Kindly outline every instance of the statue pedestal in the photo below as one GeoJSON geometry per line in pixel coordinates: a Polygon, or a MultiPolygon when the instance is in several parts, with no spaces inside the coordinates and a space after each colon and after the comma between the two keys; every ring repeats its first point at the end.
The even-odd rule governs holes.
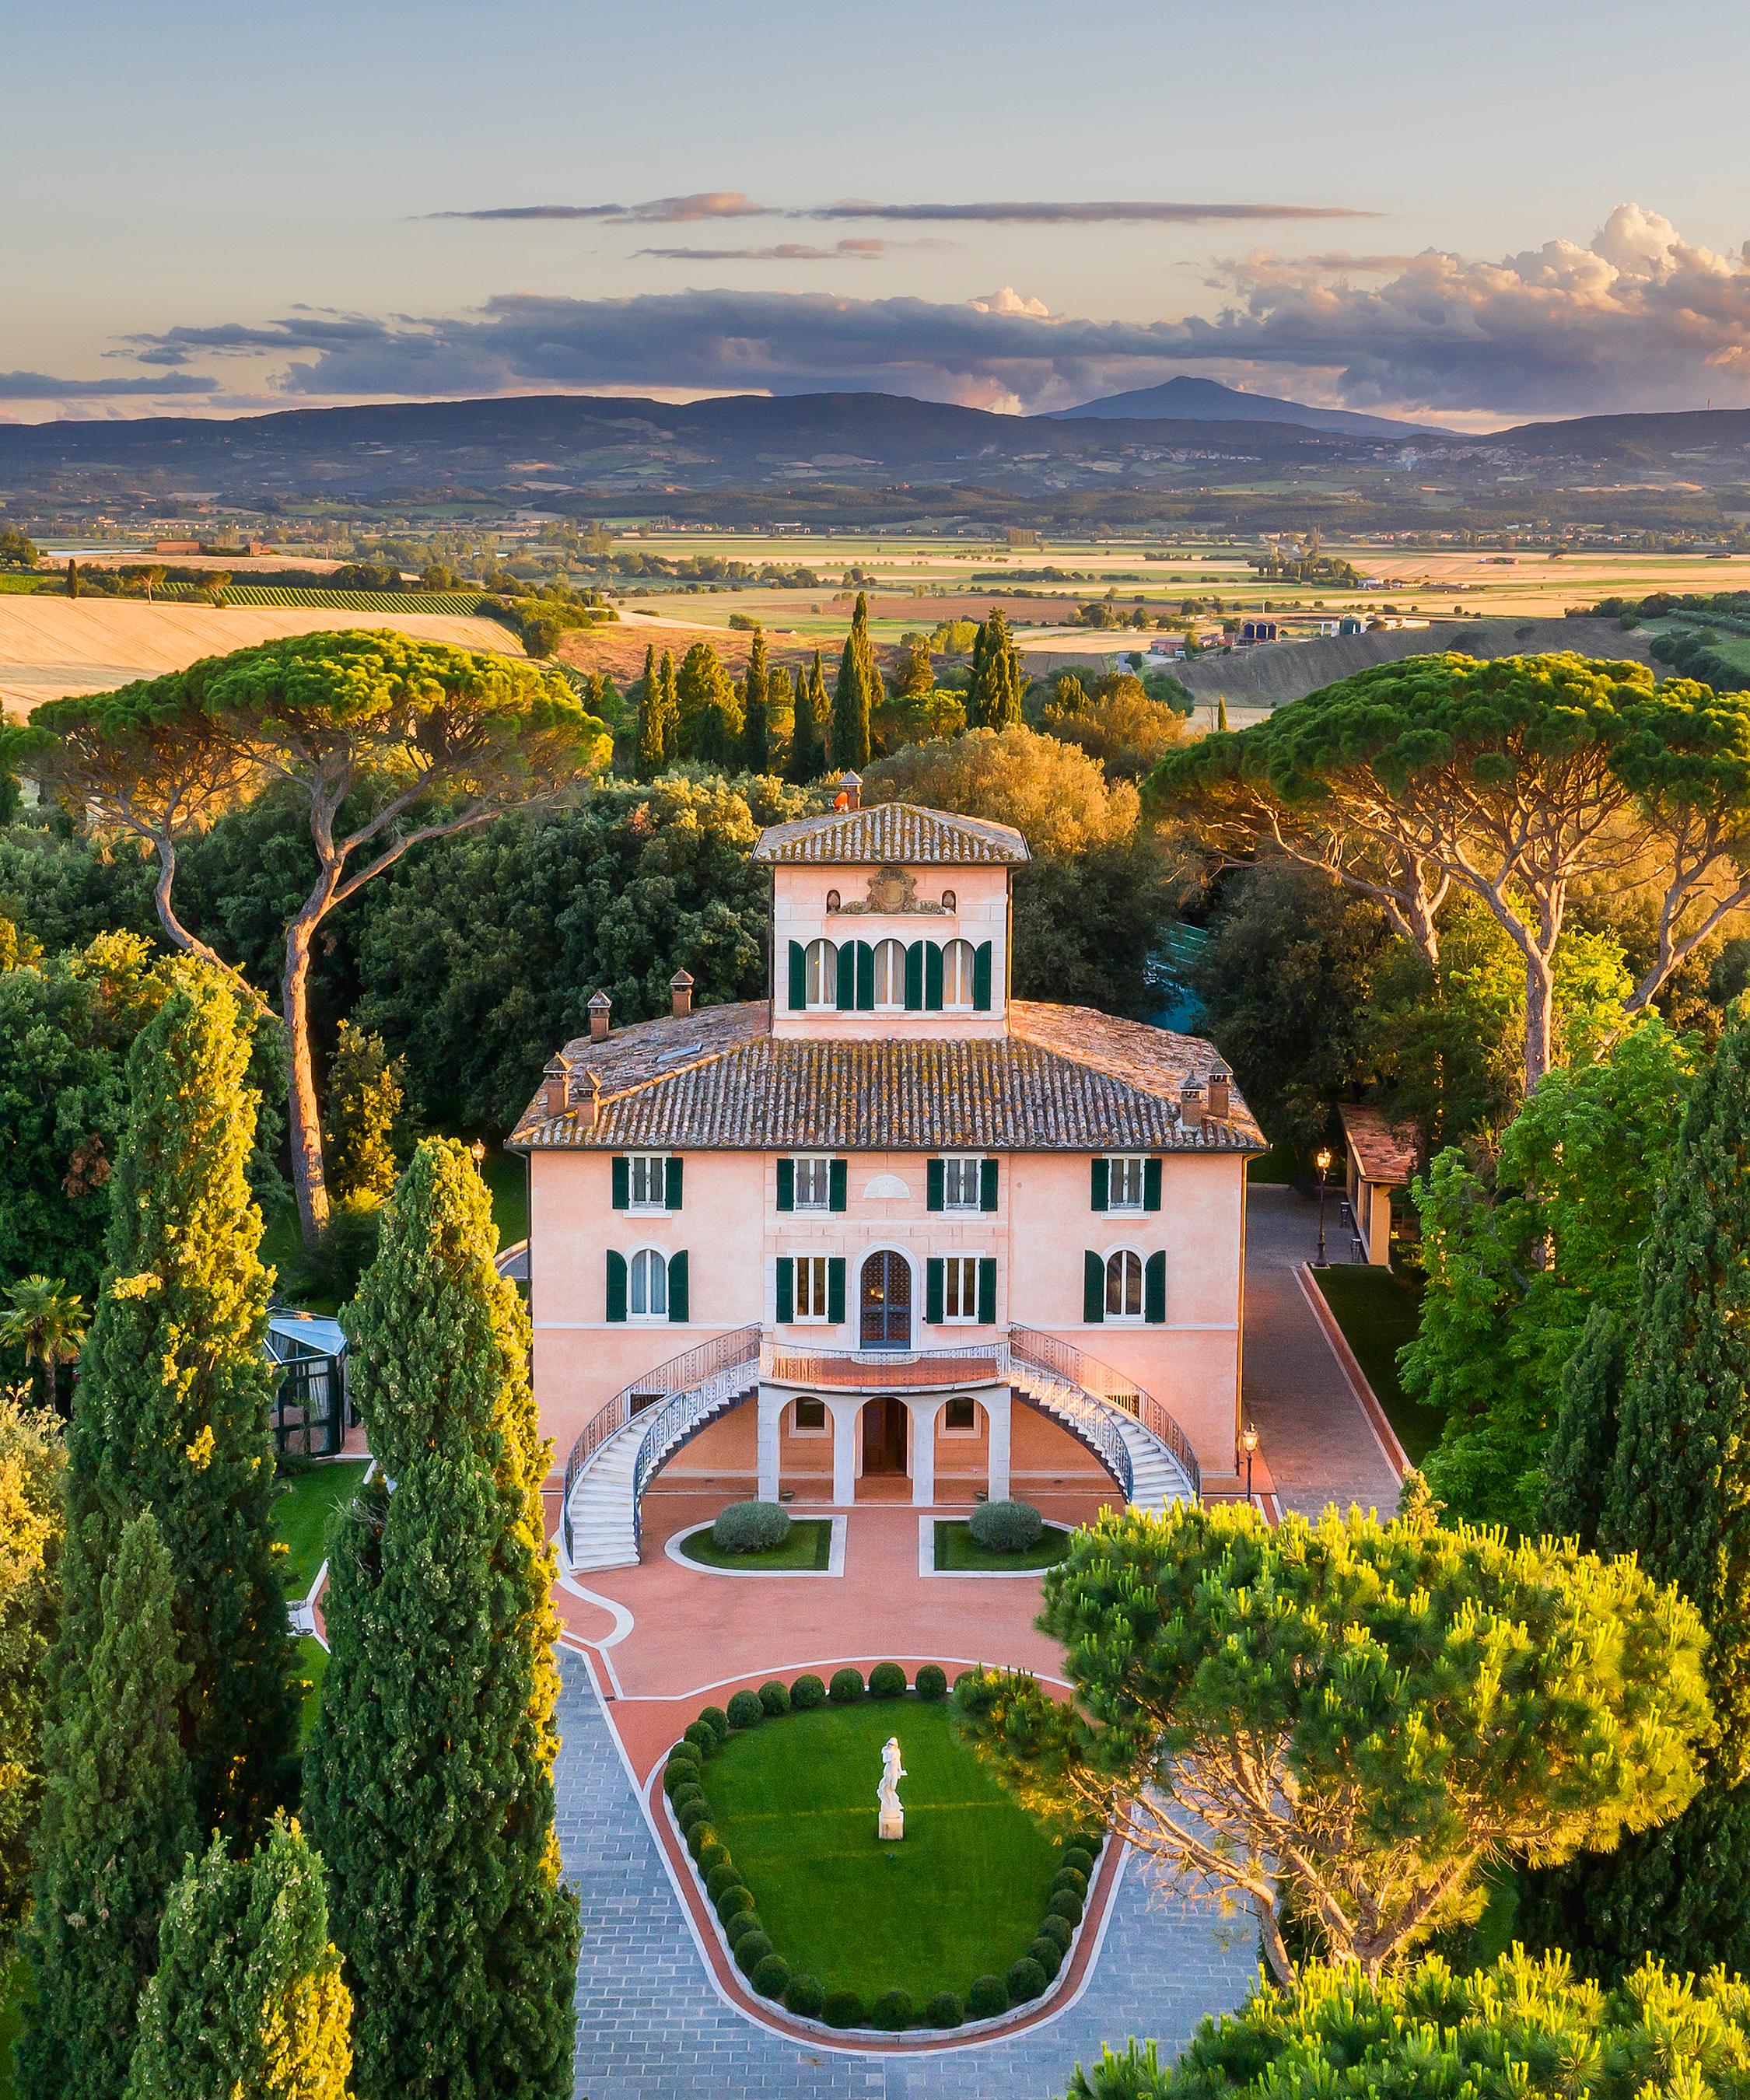
{"type": "Polygon", "coordinates": [[[900,1810],[891,1813],[883,1810],[878,1815],[878,1842],[885,1842],[902,1840],[904,1833],[903,1812],[900,1810]]]}

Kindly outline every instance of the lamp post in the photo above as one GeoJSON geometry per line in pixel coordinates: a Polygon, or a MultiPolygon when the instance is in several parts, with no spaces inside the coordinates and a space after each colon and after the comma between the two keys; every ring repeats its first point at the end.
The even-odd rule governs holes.
{"type": "Polygon", "coordinates": [[[1325,1216],[1326,1177],[1331,1162],[1332,1154],[1328,1148],[1323,1148],[1316,1154],[1315,1162],[1319,1175],[1319,1215],[1317,1251],[1316,1266],[1321,1268],[1326,1264],[1325,1216]]]}
{"type": "Polygon", "coordinates": [[[477,1139],[469,1146],[470,1156],[478,1168],[483,1162],[486,1154],[486,1148],[483,1140],[477,1139]]]}
{"type": "Polygon", "coordinates": [[[1259,1435],[1254,1424],[1248,1421],[1241,1434],[1241,1442],[1245,1458],[1245,1493],[1249,1506],[1252,1501],[1252,1477],[1253,1459],[1259,1444],[1259,1435]]]}

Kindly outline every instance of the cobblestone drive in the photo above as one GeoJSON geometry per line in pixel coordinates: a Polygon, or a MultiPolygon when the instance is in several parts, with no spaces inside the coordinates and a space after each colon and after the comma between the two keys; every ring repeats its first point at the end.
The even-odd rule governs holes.
{"type": "Polygon", "coordinates": [[[1097,2059],[1101,2043],[1151,2036],[1170,2055],[1206,2014],[1235,2006],[1250,1988],[1256,1958],[1256,1930],[1241,1916],[1224,1921],[1201,1907],[1184,1907],[1152,1891],[1140,1872],[1126,1875],[1091,1980],[1070,2012],[1006,2041],[936,2055],[854,2056],[788,2042],[753,2026],[719,1998],[703,1969],[580,1657],[562,1650],[557,1819],[566,1872],[582,1897],[583,1939],[578,1987],[576,2100],[743,2100],[743,2096],[802,2096],[819,2100],[1048,2100],[1064,2093],[1075,2062],[1097,2059]]]}

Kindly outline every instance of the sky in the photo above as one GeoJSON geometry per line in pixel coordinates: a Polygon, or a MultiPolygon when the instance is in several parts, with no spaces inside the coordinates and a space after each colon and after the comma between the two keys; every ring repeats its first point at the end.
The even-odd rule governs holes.
{"type": "Polygon", "coordinates": [[[1468,4],[1063,0],[892,0],[879,9],[747,0],[733,6],[305,0],[293,8],[88,0],[76,18],[2,0],[11,202],[0,224],[0,418],[244,412],[341,402],[562,391],[685,396],[726,391],[884,390],[1020,412],[1051,408],[1192,372],[1263,392],[1471,428],[1621,410],[1750,406],[1750,198],[1741,84],[1750,73],[1750,11],[1732,0],[1466,0],[1468,4]]]}

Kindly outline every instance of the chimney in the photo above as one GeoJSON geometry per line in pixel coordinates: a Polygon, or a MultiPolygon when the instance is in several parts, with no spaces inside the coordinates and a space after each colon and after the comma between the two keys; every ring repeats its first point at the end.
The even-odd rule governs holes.
{"type": "Polygon", "coordinates": [[[853,770],[846,770],[840,777],[839,786],[840,792],[835,801],[835,807],[853,812],[860,810],[862,781],[861,776],[853,770]]]}
{"type": "Polygon", "coordinates": [[[677,970],[670,981],[672,1017],[677,1018],[685,1018],[691,1013],[694,977],[682,968],[677,970]]]}
{"type": "Polygon", "coordinates": [[[1180,1088],[1179,1108],[1181,1127],[1190,1133],[1201,1132],[1205,1120],[1205,1100],[1203,1085],[1194,1075],[1188,1075],[1180,1088]]]}
{"type": "Polygon", "coordinates": [[[606,994],[598,991],[591,996],[587,1007],[590,1038],[595,1041],[605,1040],[609,1035],[611,1001],[606,994]]]}
{"type": "Polygon", "coordinates": [[[1230,1116],[1230,1088],[1232,1073],[1224,1065],[1219,1063],[1210,1072],[1208,1084],[1208,1112],[1212,1119],[1224,1121],[1230,1116]]]}
{"type": "Polygon", "coordinates": [[[569,1105],[569,1079],[571,1061],[562,1052],[545,1065],[540,1098],[542,1113],[549,1117],[562,1113],[569,1105]]]}
{"type": "Polygon", "coordinates": [[[584,1127],[593,1130],[599,1118],[602,1084],[599,1075],[593,1068],[585,1068],[590,1090],[589,1098],[585,1105],[587,1112],[584,1127]]]}

